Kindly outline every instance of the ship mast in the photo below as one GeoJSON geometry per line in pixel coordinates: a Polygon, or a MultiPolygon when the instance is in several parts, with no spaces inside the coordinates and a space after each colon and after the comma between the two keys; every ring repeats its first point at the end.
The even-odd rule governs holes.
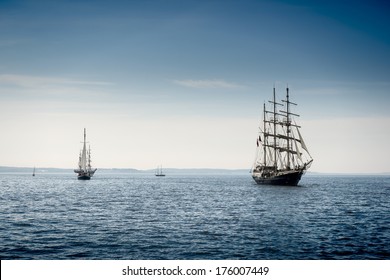
{"type": "Polygon", "coordinates": [[[283,106],[283,104],[277,103],[276,100],[275,86],[274,85],[273,92],[273,101],[268,101],[273,104],[273,110],[272,112],[268,112],[273,114],[273,119],[271,122],[273,125],[273,134],[269,136],[273,136],[273,145],[272,145],[274,152],[274,168],[275,174],[277,171],[277,128],[278,121],[276,116],[281,114],[277,113],[277,109],[276,106],[278,105],[283,106]]]}
{"type": "Polygon", "coordinates": [[[88,154],[88,170],[91,170],[91,150],[89,145],[88,154]]]}
{"type": "Polygon", "coordinates": [[[275,173],[277,170],[277,161],[276,140],[276,101],[275,86],[273,89],[273,123],[274,131],[273,129],[274,139],[274,167],[275,173]]]}
{"type": "Polygon", "coordinates": [[[290,108],[290,104],[294,105],[298,105],[297,104],[290,101],[289,98],[289,89],[287,85],[286,92],[286,100],[281,101],[286,103],[286,111],[282,111],[282,109],[280,112],[284,113],[286,118],[286,122],[282,123],[287,126],[286,133],[286,139],[287,145],[286,149],[287,155],[287,164],[286,168],[291,170],[291,159],[292,143],[290,143],[290,139],[294,139],[290,136],[292,123],[291,122],[291,115],[299,117],[299,115],[297,114],[291,113],[290,108]],[[291,145],[291,150],[290,148],[291,145]]]}
{"type": "Polygon", "coordinates": [[[287,169],[290,169],[290,139],[289,141],[290,133],[290,110],[289,93],[289,89],[287,86],[286,91],[286,98],[287,116],[287,123],[286,121],[287,127],[287,169]]]}
{"type": "Polygon", "coordinates": [[[266,107],[264,102],[263,104],[263,139],[264,143],[263,145],[264,161],[264,167],[266,167],[266,153],[267,149],[266,142],[267,144],[266,139],[266,107]]]}

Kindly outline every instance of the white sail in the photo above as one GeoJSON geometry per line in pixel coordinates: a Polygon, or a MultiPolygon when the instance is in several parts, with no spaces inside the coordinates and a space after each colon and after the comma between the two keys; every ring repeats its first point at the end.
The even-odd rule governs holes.
{"type": "Polygon", "coordinates": [[[297,142],[298,141],[294,141],[297,153],[298,160],[299,159],[302,163],[302,159],[301,154],[299,150],[299,148],[297,142]]]}
{"type": "Polygon", "coordinates": [[[87,170],[86,165],[87,165],[86,162],[87,161],[86,158],[86,147],[85,140],[84,142],[81,158],[81,163],[80,165],[82,170],[85,171],[87,170]]]}
{"type": "Polygon", "coordinates": [[[302,136],[301,135],[300,131],[299,130],[297,126],[297,131],[300,139],[301,145],[301,147],[309,154],[310,158],[311,156],[309,152],[307,147],[306,146],[302,136]]]}

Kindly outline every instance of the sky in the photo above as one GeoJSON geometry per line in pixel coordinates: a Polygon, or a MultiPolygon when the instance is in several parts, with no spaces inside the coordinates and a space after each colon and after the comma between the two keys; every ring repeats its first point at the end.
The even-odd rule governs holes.
{"type": "Polygon", "coordinates": [[[383,1],[331,1],[209,0],[78,1],[20,0],[10,1],[0,0],[0,166],[76,168],[85,127],[92,152],[92,164],[98,168],[126,168],[149,169],[161,165],[167,168],[209,168],[250,169],[254,161],[258,128],[261,121],[263,103],[271,99],[274,85],[279,99],[283,98],[288,84],[292,101],[296,102],[302,134],[314,160],[310,170],[318,172],[357,173],[390,172],[390,54],[390,6],[383,1]]]}

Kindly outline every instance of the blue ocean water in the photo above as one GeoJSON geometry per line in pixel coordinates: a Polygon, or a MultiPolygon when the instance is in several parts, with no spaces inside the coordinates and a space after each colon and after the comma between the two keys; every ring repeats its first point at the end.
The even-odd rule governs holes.
{"type": "Polygon", "coordinates": [[[28,174],[0,174],[0,259],[277,259],[390,259],[390,176],[304,176],[298,187],[259,186],[254,183],[249,175],[168,175],[164,177],[156,177],[152,175],[102,174],[97,173],[91,181],[78,181],[73,174],[38,174],[35,178],[28,174]]]}

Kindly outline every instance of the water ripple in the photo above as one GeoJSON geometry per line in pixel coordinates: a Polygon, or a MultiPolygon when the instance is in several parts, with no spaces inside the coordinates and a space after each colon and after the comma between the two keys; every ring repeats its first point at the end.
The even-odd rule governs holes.
{"type": "Polygon", "coordinates": [[[0,259],[7,259],[390,259],[390,177],[336,177],[306,176],[297,187],[258,186],[247,176],[168,176],[164,178],[142,175],[135,176],[125,175],[112,177],[101,175],[88,182],[78,181],[67,175],[46,175],[33,178],[29,176],[2,174],[0,190],[0,259]]]}

